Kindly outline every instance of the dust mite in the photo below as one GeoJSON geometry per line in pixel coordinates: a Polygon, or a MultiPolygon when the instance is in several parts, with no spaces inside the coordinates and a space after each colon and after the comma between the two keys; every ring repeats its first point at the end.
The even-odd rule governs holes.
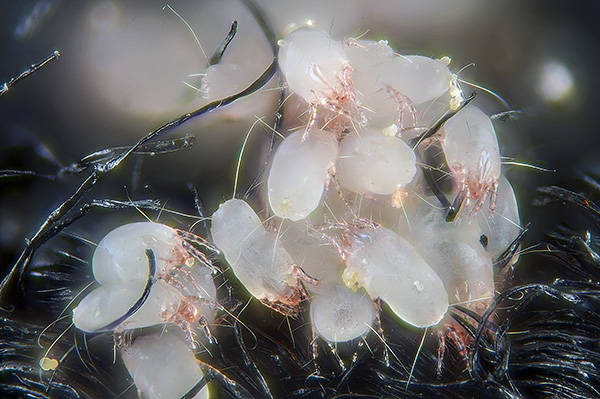
{"type": "Polygon", "coordinates": [[[362,113],[356,100],[356,93],[352,84],[352,67],[340,42],[334,40],[326,32],[319,29],[306,27],[295,30],[279,42],[278,63],[280,69],[285,78],[288,88],[309,104],[309,113],[310,113],[305,134],[309,132],[315,123],[319,110],[332,112],[356,118],[362,118],[362,113]]]}
{"type": "Polygon", "coordinates": [[[185,332],[190,341],[194,341],[202,325],[214,318],[214,305],[216,298],[216,289],[212,279],[212,272],[207,265],[191,256],[184,247],[183,240],[176,230],[159,223],[144,222],[124,225],[107,234],[99,243],[92,258],[92,269],[95,280],[101,285],[85,296],[73,311],[73,321],[76,327],[83,331],[90,332],[138,328],[167,323],[175,323],[185,332]],[[151,259],[152,267],[148,267],[147,251],[151,251],[151,259]],[[141,297],[143,301],[136,309],[132,309],[141,297]]]}
{"type": "Polygon", "coordinates": [[[212,216],[211,234],[215,244],[224,254],[234,273],[247,290],[256,298],[276,310],[286,315],[296,315],[300,309],[300,304],[306,297],[306,291],[299,278],[301,274],[298,268],[275,234],[267,231],[259,217],[245,201],[238,199],[231,199],[220,205],[218,209],[212,216]]]}

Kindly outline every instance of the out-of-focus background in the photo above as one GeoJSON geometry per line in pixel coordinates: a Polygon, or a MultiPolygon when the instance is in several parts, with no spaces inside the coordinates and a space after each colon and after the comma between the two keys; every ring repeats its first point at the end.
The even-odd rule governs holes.
{"type": "MultiPolygon", "coordinates": [[[[57,50],[63,55],[0,97],[0,169],[22,169],[49,175],[93,152],[114,146],[128,146],[153,129],[208,102],[196,89],[207,69],[207,60],[227,33],[233,20],[239,20],[238,32],[221,62],[236,65],[223,80],[223,91],[214,91],[215,99],[239,91],[256,79],[272,61],[272,50],[255,18],[241,2],[233,0],[173,0],[165,10],[165,1],[145,0],[122,1],[0,0],[0,84],[57,50]],[[194,30],[198,43],[183,21],[171,10],[175,10],[194,30]]],[[[600,41],[597,5],[595,1],[482,1],[478,0],[274,1],[262,0],[255,2],[279,39],[294,27],[312,21],[338,39],[360,36],[369,39],[385,39],[400,53],[452,58],[452,68],[463,80],[480,85],[500,95],[514,110],[522,111],[516,119],[496,124],[502,154],[517,162],[557,171],[545,172],[526,167],[508,166],[504,168],[517,192],[523,222],[532,221],[531,243],[538,241],[549,227],[560,221],[560,216],[544,214],[530,206],[539,185],[556,184],[568,187],[585,172],[599,173],[597,162],[600,151],[600,114],[596,103],[600,89],[600,41]]],[[[253,96],[181,126],[163,138],[195,135],[193,149],[151,157],[130,159],[94,189],[90,198],[159,198],[173,208],[193,211],[193,199],[186,186],[194,184],[209,213],[231,193],[238,154],[248,128],[259,118],[272,125],[277,105],[276,79],[253,96]]],[[[83,176],[66,176],[58,180],[30,177],[0,179],[0,270],[3,276],[34,231],[49,213],[73,192],[83,176]]],[[[245,151],[240,194],[247,190],[262,165],[269,133],[256,127],[245,151]]],[[[94,241],[116,226],[117,216],[110,214],[107,218],[92,215],[72,227],[94,241]]],[[[508,111],[500,101],[479,89],[476,102],[490,114],[508,111]]],[[[461,87],[467,94],[474,90],[464,82],[461,87]]]]}

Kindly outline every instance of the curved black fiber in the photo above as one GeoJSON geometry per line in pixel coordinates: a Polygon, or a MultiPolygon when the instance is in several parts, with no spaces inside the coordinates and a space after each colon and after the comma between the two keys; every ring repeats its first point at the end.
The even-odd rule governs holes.
{"type": "Polygon", "coordinates": [[[106,332],[112,331],[130,317],[138,310],[143,306],[149,295],[153,285],[155,281],[156,267],[156,259],[154,253],[151,249],[146,249],[145,253],[148,258],[149,264],[149,276],[144,290],[141,296],[132,306],[126,313],[117,319],[106,326],[95,331],[95,333],[106,332]]]}

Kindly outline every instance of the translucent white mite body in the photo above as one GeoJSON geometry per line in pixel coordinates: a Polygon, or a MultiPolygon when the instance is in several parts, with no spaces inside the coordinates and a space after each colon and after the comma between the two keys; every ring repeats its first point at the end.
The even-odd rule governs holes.
{"type": "Polygon", "coordinates": [[[490,210],[493,211],[495,204],[495,195],[501,168],[501,161],[497,139],[491,119],[480,109],[472,105],[468,105],[445,123],[440,134],[442,146],[448,166],[456,179],[459,187],[457,198],[460,204],[464,198],[468,201],[475,200],[471,213],[475,213],[481,208],[488,196],[490,196],[490,210]]]}
{"type": "Polygon", "coordinates": [[[389,195],[402,188],[412,181],[416,173],[416,158],[414,152],[404,141],[397,137],[385,135],[381,130],[370,130],[363,132],[349,134],[341,141],[336,169],[337,176],[341,186],[351,191],[361,194],[374,194],[389,195]]]}
{"type": "MultiPolygon", "coordinates": [[[[137,388],[139,396],[148,399],[179,399],[188,393],[201,380],[204,375],[193,353],[184,341],[171,332],[167,331],[158,333],[138,337],[131,346],[124,347],[120,352],[126,367],[133,379],[137,388]]],[[[209,397],[208,387],[204,386],[192,399],[205,399],[209,397]]]]}
{"type": "Polygon", "coordinates": [[[83,331],[92,332],[103,330],[110,326],[107,330],[145,327],[170,322],[177,324],[193,336],[201,318],[210,319],[214,318],[214,309],[209,305],[216,300],[216,291],[210,269],[196,261],[184,248],[183,241],[174,229],[158,223],[143,222],[124,225],[107,234],[99,243],[92,258],[92,271],[97,282],[101,285],[83,298],[73,312],[73,321],[76,327],[83,331]],[[125,315],[142,297],[148,288],[149,293],[139,308],[116,326],[112,324],[125,315]],[[156,267],[155,276],[150,276],[149,260],[146,252],[148,248],[152,250],[156,267]]]}
{"type": "Polygon", "coordinates": [[[414,55],[393,57],[386,62],[381,64],[379,72],[386,84],[406,96],[416,105],[424,103],[435,99],[441,96],[451,89],[452,74],[447,65],[443,62],[429,57],[414,55]]]}
{"type": "Polygon", "coordinates": [[[350,287],[363,286],[372,298],[379,298],[387,303],[397,316],[413,326],[422,328],[438,324],[446,314],[449,303],[447,294],[442,281],[438,275],[418,253],[413,246],[394,232],[384,227],[357,227],[344,232],[341,254],[347,266],[343,274],[344,281],[350,287]]]}
{"type": "Polygon", "coordinates": [[[385,79],[380,74],[381,65],[390,60],[394,55],[393,49],[384,41],[349,40],[346,44],[346,53],[355,71],[353,75],[353,82],[357,95],[357,99],[360,103],[369,127],[383,129],[395,123],[399,128],[404,120],[403,116],[406,111],[410,112],[410,105],[402,101],[402,97],[391,88],[386,87],[385,79]]]}
{"type": "MultiPolygon", "coordinates": [[[[498,182],[498,189],[495,209],[491,216],[487,217],[478,213],[477,220],[481,231],[487,238],[487,242],[486,251],[489,252],[493,260],[498,259],[501,255],[517,237],[521,231],[518,206],[514,190],[506,178],[502,176],[498,182]]],[[[515,262],[519,259],[517,254],[511,261],[515,262]]]]}
{"type": "MultiPolygon", "coordinates": [[[[419,124],[416,106],[437,99],[450,90],[452,81],[452,74],[449,69],[447,63],[427,57],[415,55],[401,56],[395,55],[392,49],[383,41],[347,40],[346,52],[355,72],[353,76],[353,82],[357,93],[357,97],[363,108],[370,127],[387,128],[395,124],[401,133],[419,124]]],[[[446,107],[450,106],[449,102],[446,107]]]]}
{"type": "Polygon", "coordinates": [[[333,282],[328,284],[321,283],[322,287],[314,296],[311,301],[311,321],[316,332],[328,342],[345,342],[362,336],[368,332],[376,316],[375,306],[367,294],[362,290],[354,291],[342,284],[333,282]]]}
{"type": "Polygon", "coordinates": [[[367,333],[376,316],[376,310],[374,304],[364,290],[354,290],[347,287],[341,279],[341,275],[344,265],[335,248],[330,244],[307,232],[308,226],[303,222],[284,224],[281,241],[297,264],[308,274],[319,281],[318,285],[306,285],[312,294],[310,312],[313,331],[329,342],[343,342],[357,338],[367,333]]]}
{"type": "Polygon", "coordinates": [[[334,135],[314,128],[303,140],[304,132],[298,131],[293,133],[282,141],[275,153],[267,182],[268,198],[272,211],[279,217],[296,221],[305,218],[318,207],[329,177],[329,170],[334,166],[338,150],[338,142],[334,135]]]}
{"type": "MultiPolygon", "coordinates": [[[[401,227],[401,235],[414,244],[416,249],[441,278],[452,303],[460,303],[483,313],[489,302],[494,296],[494,275],[492,259],[480,242],[481,230],[476,222],[470,223],[465,220],[455,223],[448,223],[445,219],[445,210],[435,208],[423,201],[419,201],[406,210],[410,215],[410,227],[406,224],[401,227]]],[[[430,202],[434,202],[436,198],[430,198],[430,202]]]]}
{"type": "Polygon", "coordinates": [[[319,29],[306,27],[295,30],[279,42],[278,63],[290,90],[310,104],[311,110],[311,115],[308,128],[311,128],[315,120],[316,110],[319,107],[347,115],[352,112],[352,108],[357,108],[355,91],[352,85],[351,75],[353,70],[342,45],[338,42],[329,37],[327,33],[319,29]]]}
{"type": "Polygon", "coordinates": [[[306,296],[305,290],[298,277],[301,273],[290,256],[276,236],[266,230],[257,214],[245,201],[237,199],[231,199],[220,205],[218,209],[212,216],[211,232],[215,244],[223,253],[234,273],[240,281],[251,294],[262,302],[285,315],[294,315],[298,312],[300,303],[306,296]]]}

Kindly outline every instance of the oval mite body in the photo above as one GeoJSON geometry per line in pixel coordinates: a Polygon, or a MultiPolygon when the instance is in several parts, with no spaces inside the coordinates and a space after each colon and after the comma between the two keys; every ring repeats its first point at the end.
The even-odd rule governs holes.
{"type": "Polygon", "coordinates": [[[310,309],[312,326],[314,331],[329,342],[344,342],[360,337],[368,331],[376,315],[375,307],[372,301],[363,289],[353,290],[344,285],[341,276],[344,265],[335,248],[328,242],[318,238],[316,234],[311,235],[308,223],[302,222],[288,222],[283,225],[281,241],[297,264],[308,274],[319,281],[318,285],[310,285],[306,287],[312,294],[310,309]]]}
{"type": "Polygon", "coordinates": [[[359,41],[350,41],[345,50],[355,71],[352,80],[357,93],[357,100],[361,103],[368,125],[372,128],[385,128],[395,123],[400,128],[403,124],[403,115],[410,105],[405,103],[400,96],[396,96],[392,88],[386,87],[385,77],[381,73],[381,65],[389,61],[393,56],[393,49],[384,41],[373,42],[375,41],[357,40],[359,41]]]}
{"type": "Polygon", "coordinates": [[[416,173],[416,156],[410,147],[398,137],[386,136],[381,130],[368,130],[359,134],[354,132],[347,135],[341,142],[336,167],[337,176],[341,186],[351,191],[361,194],[375,194],[388,195],[405,186],[412,181],[416,173]]]}
{"type": "Polygon", "coordinates": [[[174,321],[192,334],[201,316],[210,321],[215,317],[215,311],[209,304],[216,300],[216,290],[210,269],[198,263],[186,252],[181,238],[174,229],[158,223],[142,222],[121,226],[108,233],[99,243],[92,258],[92,269],[95,277],[100,286],[84,297],[73,311],[73,322],[78,329],[88,332],[145,327],[174,321]],[[148,249],[152,250],[153,258],[156,268],[153,277],[149,275],[150,270],[149,259],[146,253],[148,249]]]}
{"type": "Polygon", "coordinates": [[[153,250],[158,274],[172,267],[182,265],[190,257],[183,247],[182,239],[178,236],[175,230],[163,224],[148,222],[141,222],[123,225],[113,230],[104,237],[98,244],[92,258],[92,271],[97,282],[103,284],[113,281],[148,279],[148,259],[145,252],[148,248],[153,250]]]}
{"type": "Polygon", "coordinates": [[[270,304],[278,311],[278,305],[282,307],[281,313],[288,314],[286,307],[292,315],[303,298],[303,287],[298,279],[293,274],[294,262],[275,235],[267,231],[258,216],[245,201],[237,199],[231,199],[220,205],[212,217],[211,233],[215,244],[223,253],[234,273],[247,290],[255,297],[270,304]]]}
{"type": "Polygon", "coordinates": [[[391,58],[380,64],[377,71],[381,78],[382,82],[402,94],[406,96],[416,105],[424,103],[435,99],[441,96],[449,90],[451,85],[452,75],[447,65],[438,60],[423,56],[415,55],[401,56],[391,58]]]}
{"type": "Polygon", "coordinates": [[[368,331],[376,315],[375,307],[372,301],[363,290],[354,291],[345,286],[340,281],[322,285],[311,301],[311,321],[316,332],[326,340],[332,342],[345,342],[360,337],[368,331]]]}
{"type": "MultiPolygon", "coordinates": [[[[441,135],[441,143],[447,163],[459,185],[459,195],[463,195],[467,199],[476,201],[473,212],[480,209],[490,193],[495,193],[501,170],[501,161],[498,142],[491,119],[480,109],[472,105],[468,105],[443,124],[441,135]]],[[[495,204],[491,201],[490,206],[492,210],[495,204]]]]}
{"type": "MultiPolygon", "coordinates": [[[[193,353],[184,341],[171,332],[164,332],[138,337],[133,344],[122,349],[121,354],[126,367],[133,379],[138,390],[142,397],[150,399],[176,399],[184,397],[203,378],[203,373],[193,353]]],[[[198,399],[205,399],[209,397],[208,389],[205,385],[193,398],[198,399]]]]}
{"type": "Polygon", "coordinates": [[[319,29],[311,28],[301,28],[294,31],[279,42],[278,63],[290,89],[307,102],[315,102],[321,105],[337,99],[342,100],[350,95],[352,90],[347,80],[351,67],[342,45],[333,39],[325,32],[319,29]]]}
{"type": "Polygon", "coordinates": [[[436,325],[446,314],[449,302],[448,297],[442,281],[438,275],[417,252],[412,245],[392,231],[383,227],[361,228],[344,234],[345,248],[345,260],[347,267],[343,274],[344,282],[350,286],[363,286],[372,298],[379,298],[386,302],[397,316],[406,322],[416,327],[426,327],[436,325]]]}
{"type": "Polygon", "coordinates": [[[416,249],[441,278],[452,303],[461,303],[476,310],[482,314],[495,293],[493,264],[490,256],[479,242],[481,231],[477,223],[464,220],[457,222],[445,222],[445,209],[438,209],[430,205],[436,198],[429,198],[429,203],[425,201],[419,201],[411,206],[407,207],[406,211],[412,216],[410,226],[406,223],[400,226],[400,234],[415,245],[416,249]]]}
{"type": "Polygon", "coordinates": [[[335,164],[338,148],[337,140],[334,135],[314,128],[303,141],[304,132],[298,131],[285,138],[276,150],[271,167],[267,183],[269,204],[275,215],[285,219],[296,221],[306,218],[319,204],[328,179],[328,170],[335,164]]]}
{"type": "MultiPolygon", "coordinates": [[[[497,260],[513,241],[521,233],[518,205],[514,191],[508,180],[503,176],[499,178],[494,213],[489,217],[481,213],[477,215],[477,220],[482,232],[487,238],[486,250],[491,256],[493,260],[497,260]]],[[[515,254],[511,262],[516,262],[519,254],[515,254]]]]}

